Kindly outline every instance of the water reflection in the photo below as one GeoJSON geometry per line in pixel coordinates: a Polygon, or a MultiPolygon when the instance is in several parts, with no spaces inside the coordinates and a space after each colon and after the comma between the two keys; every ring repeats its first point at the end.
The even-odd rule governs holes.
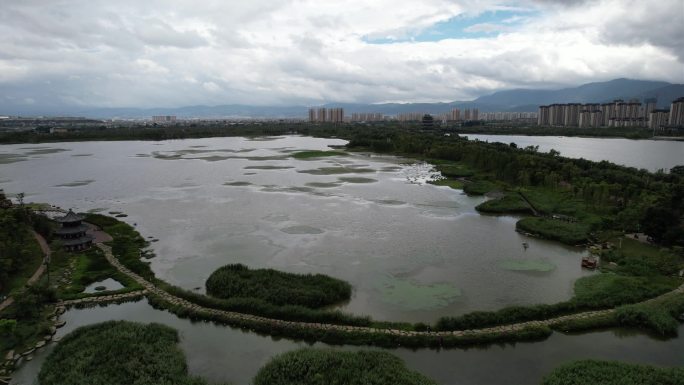
{"type": "Polygon", "coordinates": [[[295,150],[326,150],[345,141],[302,137],[283,137],[254,141],[241,138],[217,138],[154,142],[92,142],[55,144],[60,151],[43,150],[40,158],[28,157],[31,150],[16,145],[0,146],[0,152],[29,158],[3,166],[4,189],[32,193],[31,200],[48,202],[82,211],[103,210],[128,214],[123,220],[136,225],[145,238],[160,240],[151,244],[156,257],[151,262],[153,270],[162,278],[187,289],[200,288],[214,269],[229,263],[242,263],[251,267],[269,267],[297,273],[322,273],[349,281],[355,289],[350,302],[341,306],[343,310],[384,320],[433,321],[444,315],[455,315],[477,310],[491,310],[511,305],[558,302],[570,298],[575,279],[592,273],[581,270],[579,262],[584,250],[525,237],[515,232],[515,217],[480,216],[473,208],[486,198],[465,196],[461,191],[424,183],[437,174],[429,164],[390,156],[365,154],[299,160],[288,155],[295,150]],[[414,299],[409,305],[397,300],[397,292],[414,299]],[[84,159],[70,154],[95,154],[84,159]],[[521,247],[522,242],[530,243],[527,251],[521,247]],[[536,265],[535,275],[528,273],[536,265]]]}
{"type": "MultiPolygon", "coordinates": [[[[555,333],[545,341],[530,343],[500,344],[463,349],[431,350],[389,349],[389,351],[405,360],[408,366],[427,375],[443,385],[485,385],[536,384],[555,367],[571,360],[593,358],[668,366],[684,366],[684,339],[680,338],[658,341],[635,331],[609,330],[571,336],[555,333]]],[[[80,326],[111,320],[124,320],[149,323],[154,322],[165,324],[179,330],[181,338],[180,345],[186,356],[190,372],[214,382],[230,382],[236,385],[247,385],[259,369],[275,355],[309,345],[304,342],[259,335],[251,332],[206,322],[195,322],[178,318],[170,313],[154,309],[144,301],[84,309],[73,309],[62,315],[67,325],[58,331],[58,338],[80,326]]],[[[35,353],[35,359],[24,364],[14,377],[12,384],[19,385],[37,384],[36,377],[42,363],[55,345],[51,344],[35,353]]],[[[355,350],[360,349],[374,349],[369,347],[335,346],[335,349],[355,350]]],[[[316,342],[315,347],[330,347],[316,342]]],[[[680,333],[684,333],[684,327],[680,327],[680,333]]]]}

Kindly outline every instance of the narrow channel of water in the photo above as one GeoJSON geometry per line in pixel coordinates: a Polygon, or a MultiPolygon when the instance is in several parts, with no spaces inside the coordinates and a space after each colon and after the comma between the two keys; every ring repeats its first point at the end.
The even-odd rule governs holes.
{"type": "MultiPolygon", "coordinates": [[[[402,358],[410,368],[417,370],[436,380],[440,385],[491,385],[536,384],[555,367],[572,360],[594,358],[666,366],[684,366],[684,338],[679,338],[662,341],[654,339],[640,333],[621,330],[608,330],[577,335],[566,335],[555,333],[545,341],[530,343],[502,344],[466,349],[431,350],[389,349],[388,351],[402,358]]],[[[235,385],[248,385],[257,371],[275,355],[309,345],[305,343],[259,335],[254,333],[206,322],[194,322],[178,318],[174,314],[154,309],[144,300],[117,305],[70,310],[61,317],[68,322],[56,335],[62,336],[80,326],[111,320],[124,320],[148,323],[153,322],[165,324],[179,330],[181,338],[180,345],[186,356],[190,372],[214,382],[228,381],[235,385]]],[[[24,364],[13,378],[12,385],[37,385],[37,375],[44,360],[55,345],[51,344],[36,353],[33,360],[24,364]]],[[[336,349],[358,350],[371,348],[348,346],[335,346],[336,349]]],[[[315,347],[326,347],[327,345],[316,342],[315,347]]],[[[679,332],[684,333],[684,325],[679,332]]]]}
{"type": "Polygon", "coordinates": [[[505,135],[491,135],[463,134],[472,140],[477,139],[483,141],[509,143],[516,143],[519,148],[530,146],[539,146],[539,151],[547,152],[554,148],[562,156],[573,158],[582,158],[594,161],[600,161],[604,160],[618,164],[648,170],[654,172],[660,169],[667,171],[675,165],[684,165],[684,141],[638,140],[615,138],[594,138],[572,137],[541,136],[505,135]]]}

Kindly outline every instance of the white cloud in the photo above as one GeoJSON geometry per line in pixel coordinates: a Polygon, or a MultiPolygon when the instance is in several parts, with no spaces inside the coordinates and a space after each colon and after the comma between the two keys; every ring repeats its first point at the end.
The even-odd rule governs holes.
{"type": "Polygon", "coordinates": [[[210,92],[212,93],[216,93],[220,91],[221,91],[221,87],[219,87],[216,83],[212,82],[204,82],[202,85],[202,86],[205,90],[210,92]]]}
{"type": "Polygon", "coordinates": [[[157,0],[142,2],[131,0],[79,0],[52,2],[35,0],[18,2],[0,1],[0,94],[21,100],[32,97],[38,105],[48,100],[85,105],[143,107],[235,103],[258,104],[300,104],[327,102],[435,101],[466,100],[501,88],[569,85],[625,77],[684,82],[684,27],[672,17],[682,13],[681,0],[564,2],[472,0],[457,1],[439,0],[379,0],[373,1],[255,0],[248,2],[157,0]],[[487,10],[506,10],[523,12],[496,23],[477,23],[466,28],[460,36],[431,42],[403,41],[390,44],[370,44],[366,39],[391,37],[405,39],[458,15],[475,16],[487,10]],[[497,36],[469,38],[467,32],[498,32],[497,36]]]}
{"type": "Polygon", "coordinates": [[[512,28],[509,26],[499,24],[491,23],[481,23],[475,24],[470,26],[463,29],[465,32],[472,33],[482,32],[486,33],[499,32],[510,31],[512,28]]]}

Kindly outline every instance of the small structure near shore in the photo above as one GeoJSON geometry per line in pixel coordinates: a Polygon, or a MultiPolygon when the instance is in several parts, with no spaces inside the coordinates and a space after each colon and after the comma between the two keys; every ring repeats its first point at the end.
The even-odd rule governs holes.
{"type": "Polygon", "coordinates": [[[595,269],[598,267],[598,262],[596,258],[592,256],[590,257],[583,257],[581,263],[582,268],[595,269]]]}
{"type": "Polygon", "coordinates": [[[93,237],[86,234],[88,226],[82,223],[84,217],[75,213],[70,209],[65,216],[56,218],[54,219],[63,226],[55,232],[60,236],[63,246],[66,251],[78,251],[87,249],[91,247],[93,242],[93,237]]]}

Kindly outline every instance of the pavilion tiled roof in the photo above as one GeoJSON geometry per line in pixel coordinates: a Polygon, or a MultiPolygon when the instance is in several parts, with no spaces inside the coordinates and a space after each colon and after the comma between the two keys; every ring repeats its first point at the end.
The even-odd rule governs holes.
{"type": "Polygon", "coordinates": [[[81,221],[85,218],[84,217],[75,213],[70,209],[65,216],[61,217],[55,218],[56,221],[62,223],[68,223],[81,221]]]}

